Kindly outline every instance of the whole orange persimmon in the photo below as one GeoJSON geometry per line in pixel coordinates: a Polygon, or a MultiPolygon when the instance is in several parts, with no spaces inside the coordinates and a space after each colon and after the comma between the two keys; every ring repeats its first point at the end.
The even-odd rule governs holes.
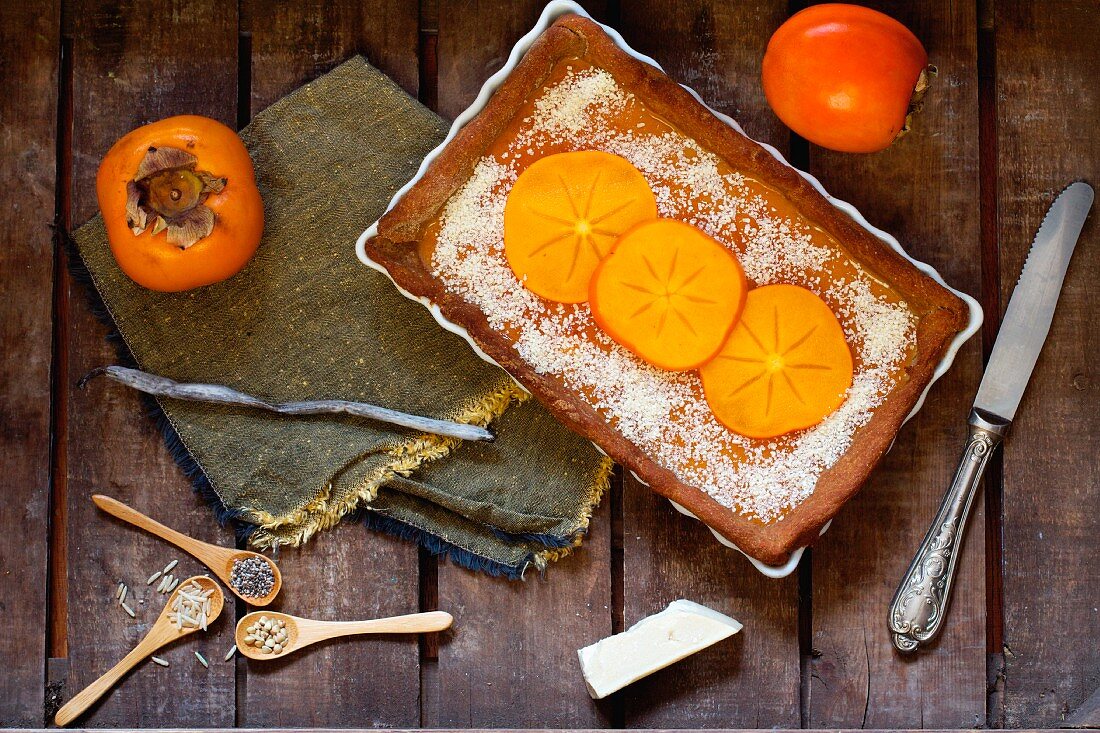
{"type": "Polygon", "coordinates": [[[102,160],[97,175],[97,196],[113,256],[123,271],[138,284],[157,291],[178,292],[222,281],[238,273],[256,252],[264,228],[263,206],[250,157],[238,134],[222,123],[200,116],[185,115],[167,118],[136,129],[118,140],[102,160]]]}
{"type": "Polygon", "coordinates": [[[796,133],[817,145],[843,152],[874,152],[884,149],[908,129],[909,115],[917,106],[928,82],[928,55],[919,40],[903,24],[884,14],[866,7],[844,4],[823,4],[809,7],[795,14],[776,30],[769,42],[764,58],[762,71],[763,87],[769,103],[779,118],[796,133]]]}

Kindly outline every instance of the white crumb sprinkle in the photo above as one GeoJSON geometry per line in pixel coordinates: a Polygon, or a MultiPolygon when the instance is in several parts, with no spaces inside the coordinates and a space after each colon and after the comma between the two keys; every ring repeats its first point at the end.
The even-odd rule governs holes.
{"type": "Polygon", "coordinates": [[[606,123],[609,118],[637,111],[641,104],[602,69],[569,69],[562,80],[542,91],[505,152],[482,158],[468,181],[450,198],[442,213],[432,261],[433,270],[449,290],[481,309],[493,329],[508,335],[520,356],[539,372],[558,376],[568,388],[582,394],[615,429],[684,481],[701,489],[725,506],[770,523],[811,495],[821,474],[847,450],[857,429],[865,424],[896,383],[914,337],[915,320],[905,303],[885,298],[884,287],[854,263],[828,235],[804,220],[781,216],[774,207],[776,193],[724,165],[719,158],[664,124],[632,125],[622,130],[606,123]],[[853,385],[841,407],[813,428],[766,441],[752,440],[732,432],[717,422],[705,400],[698,375],[655,369],[615,343],[596,327],[587,304],[563,305],[542,300],[524,288],[508,266],[503,249],[503,213],[507,194],[521,169],[544,150],[599,149],[623,156],[643,173],[655,194],[659,213],[695,225],[735,252],[753,285],[783,282],[801,285],[819,294],[835,309],[857,361],[853,385]]]}

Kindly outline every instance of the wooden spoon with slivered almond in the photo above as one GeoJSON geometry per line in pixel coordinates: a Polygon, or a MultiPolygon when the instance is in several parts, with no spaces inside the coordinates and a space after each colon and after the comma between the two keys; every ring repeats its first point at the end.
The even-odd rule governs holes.
{"type": "Polygon", "coordinates": [[[405,634],[435,632],[449,628],[453,622],[451,614],[441,611],[432,611],[371,620],[336,622],[301,618],[278,612],[269,611],[257,612],[246,614],[236,626],[236,643],[239,653],[252,659],[267,660],[282,658],[307,646],[326,639],[349,635],[387,633],[405,634]],[[286,640],[280,644],[278,653],[270,649],[265,652],[262,645],[257,646],[249,640],[249,629],[262,619],[280,624],[280,630],[286,631],[286,640]]]}

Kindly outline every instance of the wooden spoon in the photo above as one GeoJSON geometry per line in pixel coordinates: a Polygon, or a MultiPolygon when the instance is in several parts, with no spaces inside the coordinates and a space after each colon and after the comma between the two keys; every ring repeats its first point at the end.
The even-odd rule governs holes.
{"type": "Polygon", "coordinates": [[[197,540],[165,526],[125,504],[105,495],[93,495],[92,500],[101,509],[114,516],[130,523],[168,541],[196,558],[210,569],[237,596],[251,605],[261,607],[270,604],[279,592],[282,584],[281,574],[277,566],[270,558],[255,552],[222,547],[197,540]],[[235,561],[255,557],[269,565],[274,575],[274,583],[271,590],[264,597],[243,596],[229,580],[235,561]]]}
{"type": "Polygon", "coordinates": [[[266,611],[250,613],[241,618],[236,627],[235,639],[238,651],[251,659],[266,660],[282,658],[307,646],[323,640],[341,636],[374,633],[416,633],[440,631],[449,628],[454,621],[450,613],[435,611],[362,621],[340,622],[323,621],[301,618],[278,612],[266,611]],[[279,653],[263,653],[261,649],[246,641],[249,626],[262,618],[284,622],[287,637],[279,653]]]}
{"type": "Polygon", "coordinates": [[[129,670],[162,647],[200,629],[196,627],[184,626],[178,629],[172,608],[177,597],[183,588],[194,582],[201,586],[204,591],[212,589],[210,611],[207,615],[207,626],[220,615],[224,605],[224,596],[219,586],[213,579],[203,576],[194,576],[182,582],[170,596],[164,608],[146,635],[133,650],[108,671],[76,695],[57,711],[55,718],[56,725],[64,726],[72,722],[105,693],[129,670]]]}

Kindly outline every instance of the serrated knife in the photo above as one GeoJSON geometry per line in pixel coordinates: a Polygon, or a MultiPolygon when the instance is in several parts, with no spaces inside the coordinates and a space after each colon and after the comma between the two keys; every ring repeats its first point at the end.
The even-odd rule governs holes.
{"type": "Polygon", "coordinates": [[[1038,229],[1017,284],[1013,292],[969,417],[969,433],[957,471],[931,526],[901,582],[890,605],[888,621],[895,648],[908,653],[931,641],[940,632],[950,603],[952,586],[970,507],[989,457],[1008,432],[1049,330],[1069,263],[1094,198],[1093,189],[1085,182],[1076,182],[1067,187],[1054,201],[1038,229]]]}

